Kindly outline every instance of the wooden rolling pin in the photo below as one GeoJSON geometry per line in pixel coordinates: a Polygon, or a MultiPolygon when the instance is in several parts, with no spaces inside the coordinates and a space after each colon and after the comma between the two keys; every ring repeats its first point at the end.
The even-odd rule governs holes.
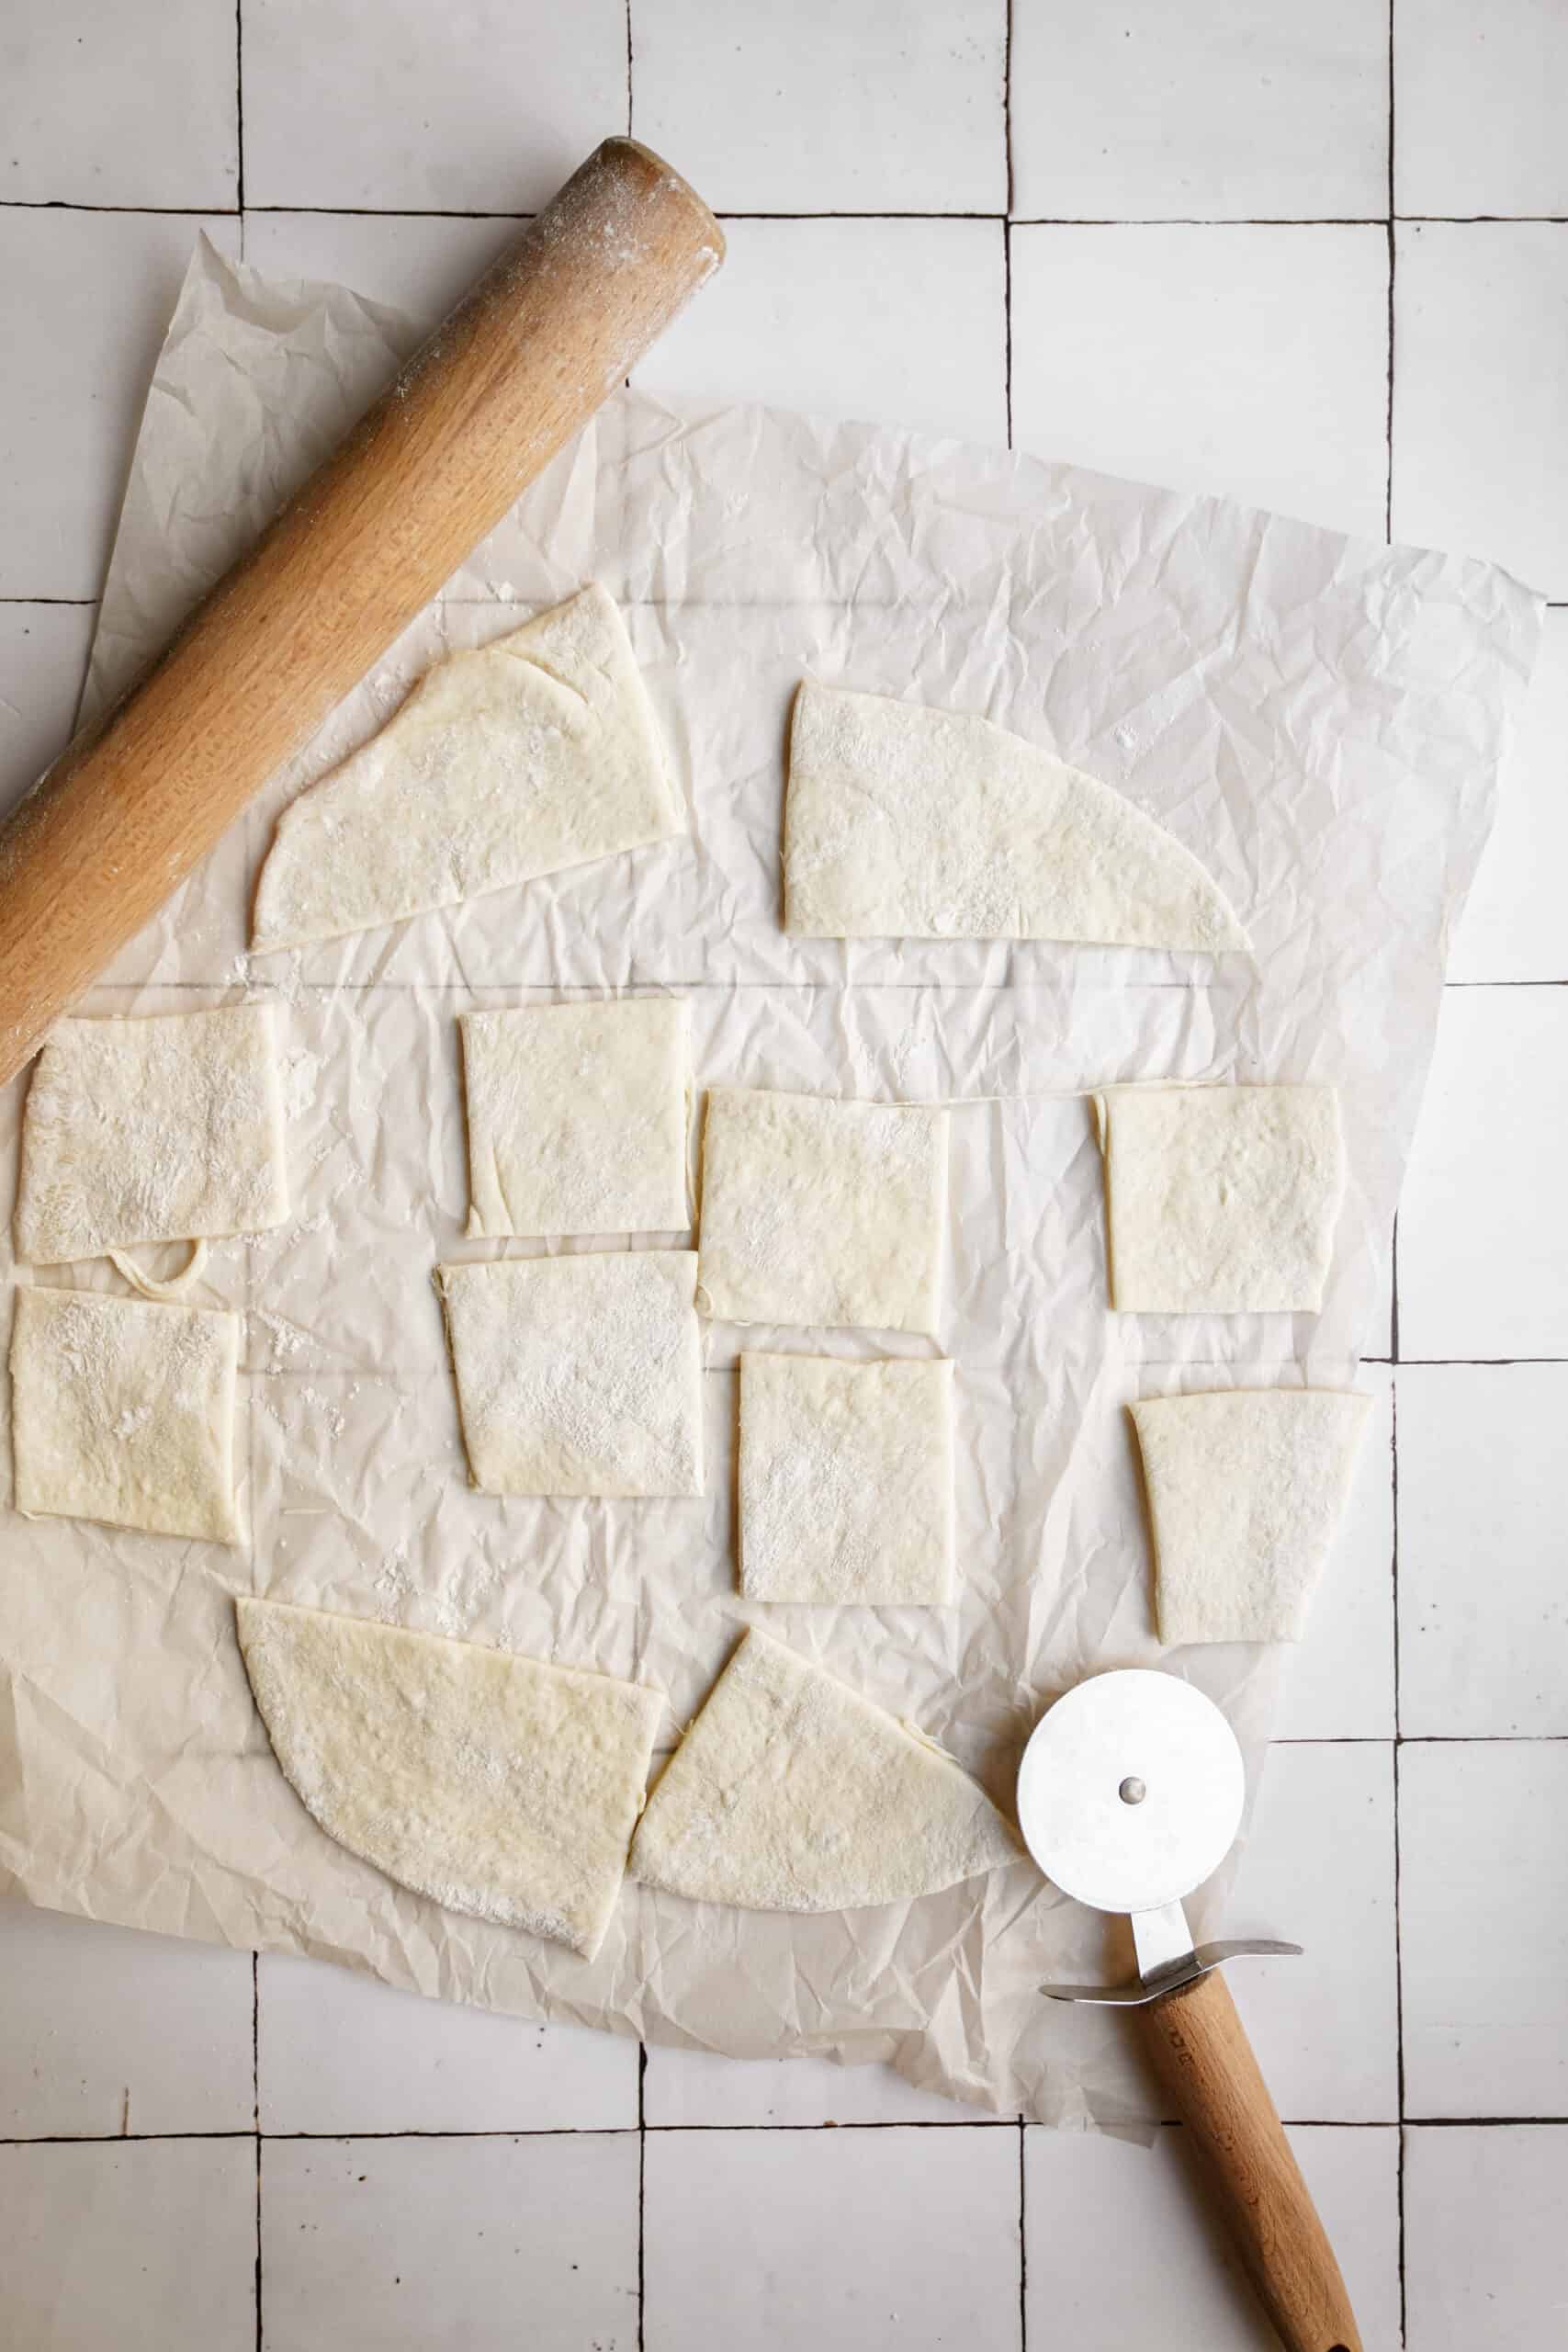
{"type": "Polygon", "coordinates": [[[105,718],[78,735],[0,828],[0,1084],[24,1066],[49,1027],[190,872],[268,776],[302,744],[591,414],[723,259],[724,239],[711,213],[680,175],[637,141],[616,138],[603,143],[403,368],[395,382],[197,609],[169,647],[105,718]]]}

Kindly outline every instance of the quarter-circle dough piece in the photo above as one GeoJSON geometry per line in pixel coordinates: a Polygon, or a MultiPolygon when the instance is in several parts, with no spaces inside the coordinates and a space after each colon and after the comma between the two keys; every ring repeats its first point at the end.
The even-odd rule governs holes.
{"type": "Polygon", "coordinates": [[[1112,1090],[1094,1099],[1105,1174],[1111,1304],[1119,1312],[1187,1314],[1318,1310],[1346,1182],[1337,1092],[1325,1084],[1130,1086],[1112,1090]]]}
{"type": "Polygon", "coordinates": [[[230,1313],[73,1291],[25,1286],[17,1290],[11,1351],[16,1506],[24,1515],[67,1516],[158,1533],[235,1543],[243,1534],[234,1488],[233,1433],[240,1318],[230,1313]]]}
{"type": "Polygon", "coordinates": [[[1137,1432],[1154,1536],[1158,1634],[1163,1644],[1297,1641],[1303,1634],[1309,1603],[1340,1522],[1371,1401],[1353,1392],[1294,1389],[1212,1392],[1140,1400],[1130,1408],[1137,1432]]]}
{"type": "Polygon", "coordinates": [[[752,1629],[744,1638],[649,1798],[631,1849],[630,1873],[642,1883],[692,1899],[771,1911],[822,1912],[915,1899],[1015,1860],[1018,1848],[1006,1822],[979,1787],[940,1748],[797,1654],[752,1629]]]}
{"type": "Polygon", "coordinates": [[[619,611],[601,586],[592,582],[572,598],[484,649],[453,654],[424,673],[389,725],[284,812],[256,890],[252,944],[260,952],[287,948],[384,925],[610,854],[660,842],[684,831],[649,699],[619,611]]]}
{"type": "Polygon", "coordinates": [[[17,1253],[25,1261],[44,1265],[90,1258],[140,1244],[231,1236],[277,1226],[288,1215],[282,1102],[273,1006],[264,1001],[167,1015],[65,1020],[51,1032],[40,1054],[27,1099],[16,1222],[17,1253]]]}
{"type": "Polygon", "coordinates": [[[801,936],[1022,938],[1201,951],[1248,950],[1248,936],[1207,870],[1172,834],[1113,789],[985,719],[805,681],[796,692],[791,728],[784,852],[786,929],[801,936]]]}
{"type": "Polygon", "coordinates": [[[252,1689],[280,1769],[313,1818],[334,1840],[414,1892],[455,1910],[557,1940],[588,1959],[598,1950],[616,1900],[664,1700],[653,1690],[589,1671],[553,1666],[503,1651],[289,1604],[241,1596],[236,1601],[239,1642],[252,1689]]]}

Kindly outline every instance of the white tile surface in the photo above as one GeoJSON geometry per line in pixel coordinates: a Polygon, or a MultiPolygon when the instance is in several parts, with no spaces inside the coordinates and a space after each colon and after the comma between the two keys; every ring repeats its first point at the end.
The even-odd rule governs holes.
{"type": "Polygon", "coordinates": [[[1275,1746],[1268,1755],[1247,1846],[1222,1929],[1227,1937],[1272,1936],[1302,1944],[1303,1957],[1238,1962],[1231,1975],[1232,1989],[1278,2109],[1286,2120],[1354,2123],[1393,2121],[1398,2114],[1392,1748],[1383,1743],[1275,1746]]]}
{"type": "Polygon", "coordinates": [[[1568,991],[1549,988],[1449,989],[1400,1211],[1398,1258],[1401,1355],[1408,1360],[1568,1356],[1568,1254],[1562,1247],[1562,1170],[1568,1160],[1568,991]]]}
{"type": "Polygon", "coordinates": [[[732,13],[720,36],[708,0],[637,0],[633,14],[636,134],[668,157],[719,211],[1001,211],[1007,202],[1003,115],[1006,0],[950,0],[940,8],[895,8],[879,0],[797,0],[790,7],[732,13]]]}
{"type": "Polygon", "coordinates": [[[638,2142],[634,2134],[265,2142],[262,2172],[262,2269],[265,2352],[420,2352],[440,2345],[474,2352],[514,2352],[518,2345],[629,2352],[637,2345],[638,2142]]]}
{"type": "Polygon", "coordinates": [[[1406,1367],[1398,1376],[1400,1497],[1399,1615],[1400,1724],[1406,1736],[1568,1736],[1568,1531],[1559,1478],[1553,1475],[1568,1428],[1568,1364],[1406,1367]]]}
{"type": "Polygon", "coordinates": [[[0,809],[10,806],[62,749],[71,731],[96,619],[95,605],[0,605],[0,809]]]}
{"type": "Polygon", "coordinates": [[[203,230],[224,253],[238,254],[238,222],[212,216],[0,209],[0,598],[90,598],[99,590],[148,384],[196,237],[203,230]]]}
{"type": "Polygon", "coordinates": [[[255,2146],[247,2136],[232,2139],[0,2146],[0,2332],[11,2352],[168,2352],[176,2345],[202,2352],[251,2352],[254,2343],[255,2146]]]}
{"type": "Polygon", "coordinates": [[[835,219],[808,220],[741,220],[726,223],[727,266],[635,372],[639,388],[761,401],[847,418],[900,422],[927,431],[995,442],[1006,438],[1002,358],[1005,343],[1003,233],[992,221],[835,219]]]}
{"type": "Polygon", "coordinates": [[[1356,1385],[1375,1399],[1358,1461],[1346,1515],[1314,1600],[1305,1636],[1291,1657],[1274,1736],[1282,1740],[1382,1739],[1393,1734],[1393,1419],[1392,1375],[1382,1368],[1365,1367],[1356,1385]]]}
{"type": "Polygon", "coordinates": [[[450,219],[391,214],[343,214],[284,211],[248,214],[244,232],[244,260],[270,277],[334,281],[380,303],[403,311],[422,327],[434,327],[450,311],[491,261],[525,229],[515,218],[450,219]]]}
{"type": "Polygon", "coordinates": [[[244,11],[243,89],[246,202],[251,205],[389,209],[508,211],[537,209],[603,139],[627,127],[626,36],[624,0],[575,0],[570,8],[512,6],[511,0],[465,0],[448,10],[406,0],[247,0],[244,11]]]}
{"type": "MultiPolygon", "coordinates": [[[[1104,2136],[1071,2137],[1032,2127],[1025,2134],[1028,2341],[1078,2352],[1141,2352],[1157,2342],[1159,2352],[1277,2352],[1277,2341],[1238,2267],[1181,2130],[1164,2129],[1151,2150],[1104,2136]]],[[[1399,2342],[1397,2130],[1297,2126],[1288,2135],[1338,2259],[1367,2352],[1393,2352],[1399,2342]]]]}
{"type": "Polygon", "coordinates": [[[1009,2127],[788,2132],[658,2132],[647,2138],[645,2178],[645,2344],[649,2352],[724,2346],[728,2352],[812,2346],[815,2352],[920,2352],[967,2345],[1005,2352],[1019,2342],[1019,2134],[1009,2127]]]}
{"type": "Polygon", "coordinates": [[[1021,227],[1012,233],[1013,420],[1016,444],[1037,454],[1181,488],[1224,493],[1354,532],[1382,537],[1386,476],[1386,237],[1376,226],[1021,227]]]}
{"type": "Polygon", "coordinates": [[[1568,72],[1568,16],[1558,0],[1491,0],[1479,10],[1463,0],[1398,0],[1394,50],[1396,90],[1396,205],[1399,212],[1454,215],[1549,215],[1568,213],[1568,142],[1563,140],[1562,96],[1568,72]]]}
{"type": "Polygon", "coordinates": [[[1400,1909],[1406,2114],[1415,2117],[1568,2116],[1568,1846],[1562,1830],[1568,1810],[1568,1742],[1406,1742],[1400,1755],[1400,1909]]]}
{"type": "Polygon", "coordinates": [[[225,209],[235,202],[237,178],[237,18],[230,0],[160,0],[155,41],[138,8],[94,0],[11,0],[0,27],[0,201],[225,209]]]}
{"type": "Polygon", "coordinates": [[[1565,2309],[1562,2254],[1562,2219],[1568,2209],[1568,2128],[1414,2129],[1407,2135],[1404,2191],[1409,2352],[1532,2352],[1562,2338],[1565,2309]]]}
{"type": "Polygon", "coordinates": [[[1427,223],[1400,225],[1396,240],[1393,492],[1394,537],[1495,560],[1545,595],[1568,600],[1568,474],[1562,421],[1568,402],[1568,223],[1427,223]]]}
{"type": "Polygon", "coordinates": [[[712,2052],[649,2045],[643,2085],[644,2115],[649,2126],[820,2126],[829,2124],[975,2122],[976,2109],[917,2090],[890,2066],[880,2064],[843,2066],[820,2059],[731,2061],[712,2052]]]}
{"type": "Polygon", "coordinates": [[[1504,773],[1496,820],[1450,951],[1449,978],[1458,981],[1554,980],[1568,978],[1568,922],[1564,922],[1562,876],[1568,868],[1568,609],[1547,612],[1540,655],[1511,758],[1504,773]]]}
{"type": "Polygon", "coordinates": [[[0,1913],[0,2138],[246,2131],[252,2127],[254,2104],[252,1961],[249,1953],[132,1931],[36,1909],[17,1900],[3,1900],[0,1913]]]}
{"type": "Polygon", "coordinates": [[[636,2129],[639,2054],[636,2041],[565,2024],[540,2025],[400,1992],[352,1971],[284,1955],[263,1955],[258,1963],[258,2065],[262,2130],[268,2132],[350,2133],[415,2131],[468,2132],[636,2129]]]}
{"type": "Polygon", "coordinates": [[[1175,8],[1166,0],[1135,0],[1116,9],[1079,6],[1077,0],[1038,0],[1016,14],[1011,107],[1017,215],[1029,220],[1360,220],[1387,210],[1388,21],[1384,0],[1322,0],[1309,11],[1279,0],[1195,0],[1175,8]]]}

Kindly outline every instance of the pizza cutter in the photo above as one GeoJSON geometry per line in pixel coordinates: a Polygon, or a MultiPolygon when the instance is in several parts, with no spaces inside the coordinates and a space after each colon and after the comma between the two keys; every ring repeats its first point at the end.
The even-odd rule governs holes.
{"type": "Polygon", "coordinates": [[[1141,2018],[1150,2056],[1209,2166],[1233,2239],[1287,2352],[1361,2352],[1361,2343],[1338,2267],[1219,1968],[1235,1956],[1298,1954],[1299,1945],[1264,1940],[1220,1941],[1194,1948],[1181,1901],[1213,1872],[1231,1847],[1241,1819],[1246,1781],[1239,1745],[1221,1711],[1196,1688],[1168,1673],[1137,1669],[1107,1672],[1076,1686],[1053,1705],[1033,1731],[1021,1764],[1017,1809],[1025,1841],[1043,1871],[1065,1894],[1096,1910],[1129,1915],[1138,1971],[1135,1983],[1115,1986],[1045,1985],[1050,1997],[1129,2007],[1141,2018]]]}

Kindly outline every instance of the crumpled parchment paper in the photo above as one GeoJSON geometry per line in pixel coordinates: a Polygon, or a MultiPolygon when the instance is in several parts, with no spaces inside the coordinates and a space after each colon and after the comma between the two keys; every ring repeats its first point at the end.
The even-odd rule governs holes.
{"type": "MultiPolygon", "coordinates": [[[[0,1562],[0,1885],[41,1904],[152,1929],[328,1956],[427,1993],[726,2052],[891,2060],[916,2085],[1045,2120],[1134,2125],[1152,2110],[1114,2018],[1043,2002],[1039,1984],[1126,1964],[1113,1930],[1045,1887],[1029,1863],[913,1905],[806,1920],[705,1908],[628,1888],[595,1962],[416,1899],[325,1838],[282,1781],[251,1701],[231,1627],[236,1589],[322,1604],[649,1679],[670,1695],[666,1746],[695,1710],[748,1615],[733,1590],[731,1455],[739,1345],[877,1352],[867,1335],[707,1329],[710,1492],[705,1502],[498,1501],[468,1488],[430,1269],[494,1247],[461,1241],[466,1190],[456,1013],[548,992],[668,987],[692,999],[697,1080],[954,1102],[942,1349],[957,1360],[959,1607],[948,1611],[769,1610],[773,1630],[951,1747],[1006,1804],[1021,1746],[1048,1698],[1089,1669],[1153,1661],[1147,1538],[1125,1402],[1152,1389],[1353,1379],[1358,1351],[1386,1352],[1390,1230],[1434,1035],[1447,934],[1485,840],[1508,718],[1533,661],[1539,606],[1497,570],[976,447],[771,412],[624,395],[558,460],[92,993],[91,1012],[188,1007],[257,989],[281,998],[294,1213],[278,1232],[215,1248],[206,1295],[246,1312],[243,1446],[253,1540],[238,1552],[9,1514],[0,1562]],[[280,808],[383,720],[434,654],[496,635],[594,575],[623,606],[690,806],[693,836],[385,931],[280,957],[246,956],[248,897],[280,808]],[[783,751],[788,695],[802,673],[987,715],[1129,793],[1201,855],[1253,931],[1258,964],[1036,944],[793,942],[778,927],[783,751]],[[1102,1081],[1163,1078],[1333,1080],[1341,1090],[1351,1176],[1322,1317],[1114,1318],[1106,1310],[1100,1170],[1085,1092],[1102,1081]]],[[[199,248],[153,383],[104,598],[86,707],[101,707],[348,424],[414,339],[401,320],[336,288],[272,284],[199,248]]],[[[1197,1648],[1167,1660],[1224,1704],[1254,1758],[1267,1734],[1280,1653],[1197,1648]]],[[[4,1184],[12,1185],[22,1085],[5,1096],[4,1184]]],[[[17,1278],[115,1284],[101,1265],[17,1278]]]]}

